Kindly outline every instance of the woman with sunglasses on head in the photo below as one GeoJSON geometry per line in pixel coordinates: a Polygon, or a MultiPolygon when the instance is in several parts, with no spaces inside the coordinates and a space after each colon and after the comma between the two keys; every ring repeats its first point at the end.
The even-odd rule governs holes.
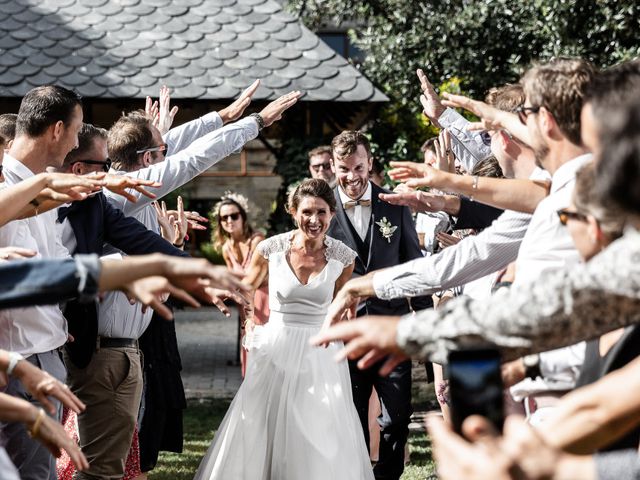
{"type": "MultiPolygon", "coordinates": [[[[226,192],[220,201],[214,208],[214,214],[216,223],[213,235],[213,243],[215,248],[221,251],[225,262],[229,269],[244,276],[246,273],[258,243],[266,238],[259,232],[255,232],[248,219],[248,199],[239,193],[226,192]]],[[[262,325],[266,323],[269,316],[268,293],[268,283],[266,278],[262,285],[257,289],[253,298],[252,306],[253,310],[252,319],[253,324],[262,325]]],[[[247,313],[243,308],[239,308],[239,318],[241,327],[240,338],[241,344],[243,339],[247,320],[247,313]]],[[[241,347],[239,351],[242,374],[244,378],[246,366],[246,350],[241,347]]]]}

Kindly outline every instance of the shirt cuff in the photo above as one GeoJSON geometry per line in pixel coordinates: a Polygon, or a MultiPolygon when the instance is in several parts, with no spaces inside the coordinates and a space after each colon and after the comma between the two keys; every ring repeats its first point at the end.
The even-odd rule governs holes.
{"type": "Polygon", "coordinates": [[[439,124],[440,124],[442,128],[447,128],[455,124],[455,122],[460,120],[460,117],[464,118],[457,112],[451,108],[447,108],[440,116],[437,120],[439,124]]]}
{"type": "Polygon", "coordinates": [[[77,265],[78,288],[78,299],[82,302],[88,302],[92,301],[97,297],[98,291],[98,285],[101,272],[101,264],[98,256],[94,254],[87,254],[85,255],[79,254],[73,257],[77,265]]]}
{"type": "Polygon", "coordinates": [[[395,277],[392,267],[384,270],[377,272],[373,275],[373,286],[375,293],[376,297],[383,300],[390,300],[393,298],[391,286],[393,278],[395,277]]]}
{"type": "Polygon", "coordinates": [[[218,112],[211,112],[201,117],[201,120],[204,122],[205,126],[209,132],[219,129],[223,126],[223,122],[218,112]]]}

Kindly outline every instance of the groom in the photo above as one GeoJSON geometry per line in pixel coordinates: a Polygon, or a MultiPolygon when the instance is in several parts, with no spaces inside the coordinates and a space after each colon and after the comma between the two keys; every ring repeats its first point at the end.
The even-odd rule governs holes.
{"type": "MultiPolygon", "coordinates": [[[[337,202],[336,214],[326,235],[340,240],[359,254],[355,261],[354,276],[361,276],[371,271],[396,265],[422,256],[414,223],[409,208],[385,203],[378,198],[379,193],[389,193],[369,181],[369,173],[372,167],[372,157],[368,139],[360,131],[344,131],[333,139],[331,165],[337,179],[337,185],[334,191],[337,202]]],[[[369,399],[374,386],[380,398],[382,413],[378,420],[381,428],[380,438],[379,459],[374,469],[375,479],[399,480],[404,468],[404,449],[408,434],[409,419],[412,412],[411,401],[411,361],[399,364],[387,378],[377,374],[384,360],[364,371],[358,369],[355,362],[349,362],[354,402],[363,428],[366,442],[369,447],[368,413],[369,399]]],[[[372,298],[358,306],[357,315],[402,315],[433,306],[428,296],[410,299],[400,299],[388,301],[372,298]]]]}

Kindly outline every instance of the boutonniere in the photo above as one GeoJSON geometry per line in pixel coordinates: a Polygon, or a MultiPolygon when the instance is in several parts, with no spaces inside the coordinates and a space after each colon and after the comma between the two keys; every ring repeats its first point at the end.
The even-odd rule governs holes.
{"type": "Polygon", "coordinates": [[[384,216],[380,221],[375,223],[380,227],[379,229],[383,237],[390,243],[392,237],[394,233],[398,226],[393,226],[384,216]]]}

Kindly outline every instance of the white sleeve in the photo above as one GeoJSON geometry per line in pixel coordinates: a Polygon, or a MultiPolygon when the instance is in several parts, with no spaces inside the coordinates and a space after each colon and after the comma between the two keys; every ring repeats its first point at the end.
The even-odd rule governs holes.
{"type": "Polygon", "coordinates": [[[470,131],[466,129],[470,122],[456,111],[448,107],[443,114],[438,118],[438,122],[442,127],[447,129],[451,133],[452,143],[452,149],[455,156],[462,164],[465,169],[470,173],[478,162],[485,159],[491,155],[490,147],[484,144],[480,136],[480,132],[470,131]]]}
{"type": "Polygon", "coordinates": [[[222,127],[223,123],[221,118],[217,112],[212,112],[194,120],[190,121],[171,129],[163,136],[163,140],[168,144],[167,156],[172,155],[189,146],[192,142],[206,134],[216,130],[222,127]]]}
{"type": "Polygon", "coordinates": [[[516,259],[519,248],[530,223],[531,215],[512,211],[505,211],[493,224],[478,235],[467,237],[457,244],[445,249],[437,255],[421,258],[375,273],[373,277],[373,285],[377,297],[386,300],[431,294],[445,289],[459,286],[497,271],[516,259]]]}
{"type": "MultiPolygon", "coordinates": [[[[126,173],[127,176],[160,182],[162,186],[152,191],[159,199],[191,180],[231,154],[240,150],[249,141],[257,137],[258,133],[258,126],[256,120],[250,116],[239,121],[225,126],[209,133],[197,139],[186,148],[173,155],[168,156],[164,161],[136,171],[126,173]]],[[[137,202],[133,203],[121,196],[109,191],[104,191],[110,200],[129,217],[152,202],[154,200],[134,190],[128,191],[137,198],[137,202]]]]}

